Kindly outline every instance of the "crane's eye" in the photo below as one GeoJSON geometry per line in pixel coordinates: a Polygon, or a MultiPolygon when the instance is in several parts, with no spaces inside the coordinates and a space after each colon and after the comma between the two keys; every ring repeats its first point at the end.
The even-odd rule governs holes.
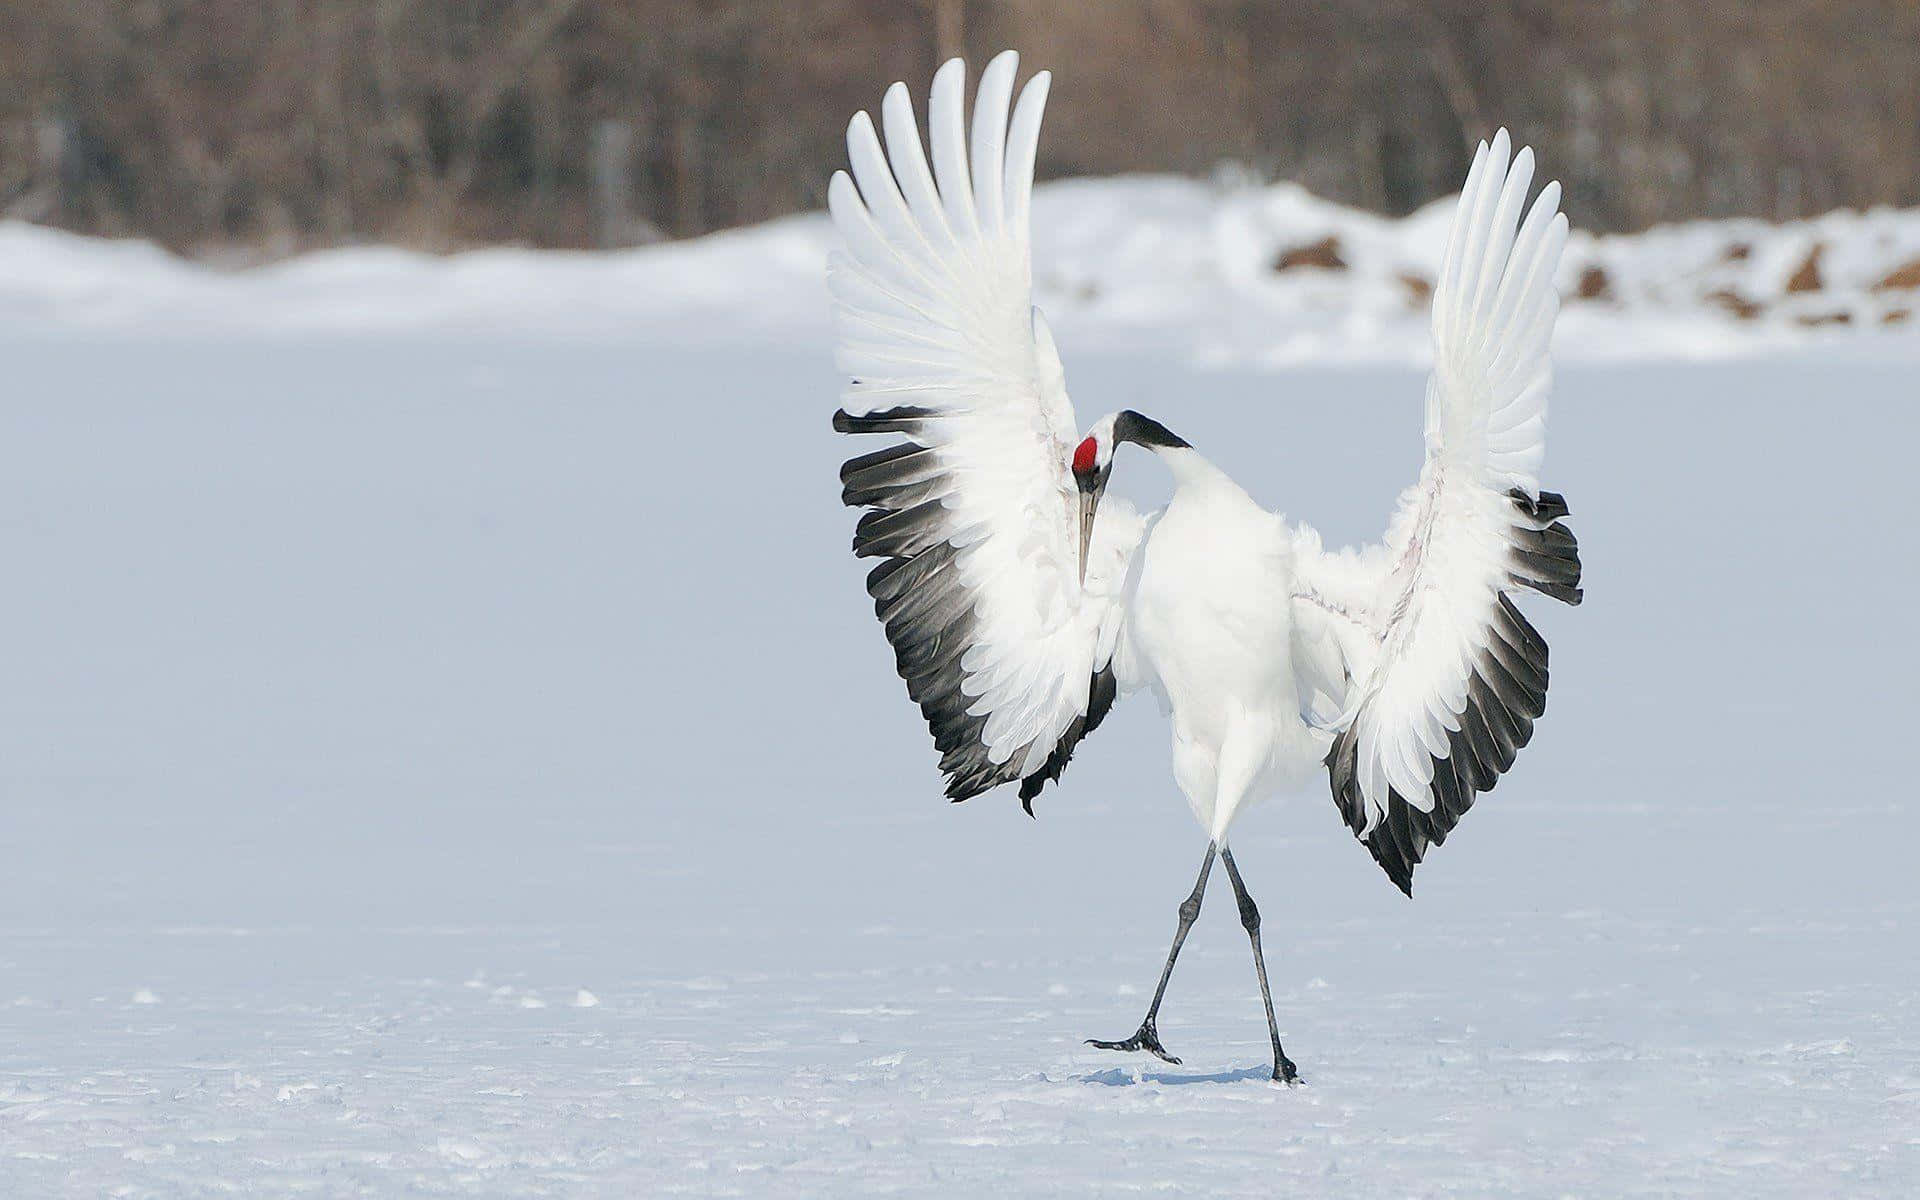
{"type": "Polygon", "coordinates": [[[1094,470],[1098,452],[1098,445],[1095,438],[1089,436],[1076,448],[1071,466],[1075,474],[1084,475],[1094,470]]]}

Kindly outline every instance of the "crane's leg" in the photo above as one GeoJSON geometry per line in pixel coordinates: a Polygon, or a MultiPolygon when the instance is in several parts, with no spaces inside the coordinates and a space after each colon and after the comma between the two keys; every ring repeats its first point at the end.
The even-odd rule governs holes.
{"type": "Polygon", "coordinates": [[[1156,1025],[1157,1016],[1178,955],[1191,927],[1199,913],[1204,892],[1218,848],[1216,843],[1210,841],[1193,892],[1178,908],[1179,925],[1155,993],[1142,1025],[1132,1037],[1119,1041],[1088,1039],[1087,1044],[1099,1048],[1124,1051],[1147,1050],[1169,1064],[1179,1065],[1182,1060],[1169,1054],[1159,1041],[1156,1025]]]}
{"type": "Polygon", "coordinates": [[[1260,936],[1260,914],[1245,885],[1229,850],[1223,848],[1220,853],[1235,893],[1243,925],[1250,938],[1272,1044],[1274,1064],[1272,1079],[1292,1085],[1299,1082],[1295,1064],[1285,1056],[1280,1040],[1264,961],[1260,936]]]}

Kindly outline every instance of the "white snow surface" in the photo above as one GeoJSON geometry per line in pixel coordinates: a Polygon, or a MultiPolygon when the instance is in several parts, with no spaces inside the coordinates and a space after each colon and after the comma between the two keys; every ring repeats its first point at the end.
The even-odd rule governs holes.
{"type": "MultiPolygon", "coordinates": [[[[187,263],[143,242],[103,242],[15,222],[0,224],[0,318],[13,330],[388,335],[405,332],[538,333],[592,341],[646,335],[708,346],[818,345],[829,335],[824,266],[832,229],[823,214],[809,214],[694,240],[605,254],[489,249],[438,257],[383,247],[328,250],[244,270],[187,263]]],[[[1057,182],[1035,189],[1035,296],[1064,340],[1118,350],[1154,349],[1192,365],[1281,365],[1336,361],[1427,361],[1425,292],[1438,270],[1454,202],[1450,197],[1396,221],[1322,201],[1294,185],[1144,176],[1057,182]],[[1290,253],[1328,240],[1342,267],[1275,267],[1290,253]]],[[[1562,263],[1563,312],[1556,349],[1563,361],[1717,358],[1812,344],[1913,339],[1920,314],[1920,210],[1881,210],[1775,224],[1742,219],[1662,227],[1638,234],[1598,237],[1575,230],[1562,263]]]]}
{"type": "MultiPolygon", "coordinates": [[[[1398,895],[1318,790],[1260,810],[1235,827],[1235,852],[1260,903],[1280,1025],[1306,1087],[1273,1086],[1247,944],[1219,872],[1159,1022],[1180,1067],[1083,1046],[1136,1028],[1205,843],[1170,778],[1165,724],[1148,699],[1124,702],[1027,819],[1010,790],[951,806],[864,593],[834,467],[858,446],[836,435],[816,219],[805,218],[684,246],[607,257],[350,251],[232,275],[17,226],[0,229],[0,949],[0,1196],[517,1196],[985,1194],[1910,1196],[1920,1192],[1920,811],[1906,754],[1920,644],[1903,610],[1920,574],[1908,513],[1918,355],[1914,333],[1797,325],[1798,293],[1747,323],[1663,291],[1731,235],[1720,225],[1590,243],[1623,299],[1568,307],[1545,485],[1567,494],[1588,570],[1584,607],[1529,606],[1554,651],[1550,708],[1519,763],[1398,895]]],[[[1437,215],[1378,223],[1282,190],[1240,194],[1151,179],[1047,188],[1043,282],[1082,417],[1133,406],[1166,421],[1273,506],[1318,524],[1332,543],[1373,537],[1419,462],[1423,317],[1380,280],[1436,256],[1437,215]],[[1258,270],[1330,213],[1355,265],[1343,281],[1258,270]]],[[[1875,237],[1911,248],[1909,214],[1874,214],[1743,232],[1757,248],[1721,272],[1792,271],[1792,237],[1826,239],[1827,300],[1883,306],[1875,237]]],[[[1155,504],[1167,488],[1142,455],[1113,486],[1155,504]]]]}

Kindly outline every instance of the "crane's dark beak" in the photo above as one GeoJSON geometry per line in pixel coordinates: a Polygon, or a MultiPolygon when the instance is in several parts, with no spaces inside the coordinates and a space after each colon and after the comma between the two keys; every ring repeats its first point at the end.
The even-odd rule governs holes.
{"type": "Polygon", "coordinates": [[[1084,589],[1093,527],[1097,509],[1105,484],[1104,477],[1095,476],[1089,481],[1082,481],[1080,492],[1080,535],[1079,582],[1084,589]]]}

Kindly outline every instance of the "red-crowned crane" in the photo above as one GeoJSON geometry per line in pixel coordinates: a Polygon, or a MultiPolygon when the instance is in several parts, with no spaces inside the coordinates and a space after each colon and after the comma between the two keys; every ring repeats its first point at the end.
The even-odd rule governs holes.
{"type": "Polygon", "coordinates": [[[1432,298],[1434,365],[1426,388],[1425,463],[1376,546],[1329,553],[1311,528],[1274,515],[1165,425],[1130,410],[1103,417],[1080,437],[1052,336],[1031,299],[1028,205],[1048,73],[1035,75],[1012,104],[1017,55],[996,56],[979,81],[969,143],[961,61],[946,62],[933,79],[925,150],[906,87],[895,83],[882,103],[886,150],[864,111],[849,126],[851,173],[835,173],[828,194],[841,243],[828,262],[845,387],[835,429],[897,439],[843,465],[844,502],[863,509],[853,550],[880,559],[867,583],[910,694],[929,722],[953,800],[1016,782],[1026,808],[1125,692],[1150,689],[1172,722],[1172,772],[1209,841],[1145,1020],[1130,1038],[1091,1045],[1169,1056],[1155,1026],[1167,983],[1218,856],[1231,880],[1261,982],[1277,1081],[1298,1079],[1281,1046],[1261,951],[1259,914],[1228,847],[1229,829],[1248,800],[1303,789],[1324,768],[1342,817],[1395,884],[1410,896],[1412,870],[1513,763],[1545,707],[1548,647],[1512,600],[1528,589],[1577,605],[1581,568],[1562,497],[1539,489],[1557,298],[1553,280],[1568,228],[1552,182],[1527,206],[1534,157],[1500,132],[1473,157],[1432,298]],[[1141,446],[1172,474],[1172,499],[1152,515],[1104,495],[1120,445],[1141,446]]]}

